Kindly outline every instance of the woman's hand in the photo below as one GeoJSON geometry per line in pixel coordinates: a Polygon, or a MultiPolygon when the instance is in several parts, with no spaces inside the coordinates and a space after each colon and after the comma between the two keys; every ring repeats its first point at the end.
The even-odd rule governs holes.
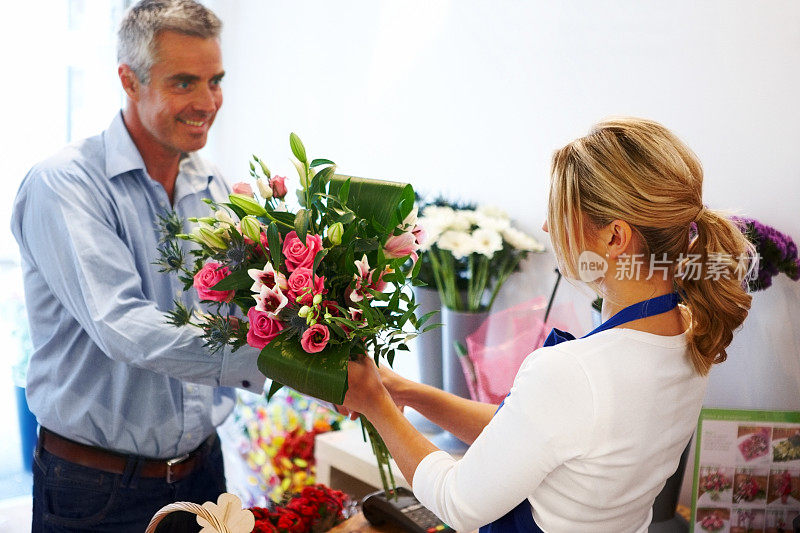
{"type": "Polygon", "coordinates": [[[415,384],[414,382],[403,377],[392,370],[386,365],[381,365],[378,370],[382,383],[389,393],[398,408],[403,411],[408,402],[407,401],[408,392],[412,389],[415,384]]]}
{"type": "MultiPolygon", "coordinates": [[[[363,356],[357,360],[348,362],[348,389],[345,396],[343,407],[349,411],[352,419],[352,412],[364,414],[368,419],[375,413],[377,409],[388,401],[393,403],[392,397],[383,382],[381,372],[370,357],[363,356]]],[[[401,378],[392,372],[397,378],[401,378]]]]}

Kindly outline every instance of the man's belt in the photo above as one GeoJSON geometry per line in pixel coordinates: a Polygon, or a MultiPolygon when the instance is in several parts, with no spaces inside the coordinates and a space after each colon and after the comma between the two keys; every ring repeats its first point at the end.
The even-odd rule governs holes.
{"type": "MultiPolygon", "coordinates": [[[[123,474],[131,456],[72,441],[41,427],[39,434],[39,442],[41,447],[53,455],[70,462],[87,467],[115,474],[123,474]]],[[[164,478],[167,483],[175,482],[186,477],[200,467],[218,436],[214,433],[192,452],[172,459],[157,459],[139,458],[139,476],[147,478],[164,478]]]]}

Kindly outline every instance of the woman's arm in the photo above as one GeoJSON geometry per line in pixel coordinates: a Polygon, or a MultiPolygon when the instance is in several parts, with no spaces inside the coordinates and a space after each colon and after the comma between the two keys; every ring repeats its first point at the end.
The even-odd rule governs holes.
{"type": "Polygon", "coordinates": [[[409,406],[440,427],[448,431],[467,444],[472,444],[477,437],[492,418],[498,406],[470,400],[452,394],[431,386],[414,382],[399,375],[383,365],[378,371],[382,381],[392,398],[398,406],[409,406]]]}
{"type": "MultiPolygon", "coordinates": [[[[532,494],[547,474],[565,462],[583,453],[592,432],[594,411],[591,388],[582,368],[575,359],[547,347],[540,355],[521,368],[511,392],[504,405],[474,441],[462,459],[458,460],[439,450],[412,426],[402,414],[383,382],[373,361],[367,358],[349,365],[349,386],[344,403],[346,408],[364,414],[380,433],[406,480],[410,482],[418,499],[441,519],[459,531],[470,531],[502,516],[532,494]]],[[[456,408],[450,412],[465,412],[456,408]]]]}
{"type": "MultiPolygon", "coordinates": [[[[370,421],[380,434],[404,477],[411,484],[417,467],[424,457],[439,449],[413,427],[403,414],[398,402],[390,395],[373,360],[368,357],[363,357],[357,361],[349,361],[348,366],[348,386],[343,405],[348,410],[362,414],[370,421]]],[[[397,387],[402,379],[399,375],[392,373],[387,380],[397,387]]]]}

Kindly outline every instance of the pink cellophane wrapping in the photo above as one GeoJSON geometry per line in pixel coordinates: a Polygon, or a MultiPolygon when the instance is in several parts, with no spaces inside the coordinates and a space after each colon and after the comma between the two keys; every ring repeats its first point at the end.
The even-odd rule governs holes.
{"type": "Polygon", "coordinates": [[[509,392],[516,374],[525,358],[542,345],[552,327],[567,331],[574,331],[581,328],[571,304],[553,305],[546,324],[542,323],[548,301],[543,297],[538,297],[513,307],[491,314],[475,332],[466,338],[468,357],[460,357],[472,399],[483,402],[499,404],[509,392]]]}

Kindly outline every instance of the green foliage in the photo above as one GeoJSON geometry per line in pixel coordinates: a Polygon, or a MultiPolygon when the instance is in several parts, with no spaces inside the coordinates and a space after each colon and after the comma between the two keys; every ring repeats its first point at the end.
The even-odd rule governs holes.
{"type": "MultiPolygon", "coordinates": [[[[294,294],[276,316],[284,329],[259,352],[258,369],[272,380],[270,396],[284,385],[306,394],[341,405],[347,389],[347,364],[350,359],[367,355],[391,365],[398,352],[408,351],[407,343],[418,334],[430,315],[416,319],[414,293],[409,290],[419,269],[407,257],[387,258],[382,249],[389,237],[410,229],[398,227],[414,208],[415,195],[411,185],[335,174],[336,166],[330,159],[313,159],[310,163],[302,140],[292,132],[290,145],[301,186],[297,193],[302,207],[295,213],[286,212],[284,203],[268,194],[269,198],[232,194],[226,203],[207,202],[213,211],[221,207],[240,221],[248,216],[244,229],[212,217],[192,220],[201,225],[190,234],[166,233],[159,266],[177,269],[187,291],[192,288],[193,276],[210,260],[229,268],[229,274],[210,288],[216,291],[235,291],[230,303],[204,302],[209,310],[195,317],[187,307],[178,302],[167,318],[176,326],[192,325],[200,328],[208,350],[213,353],[227,346],[237,349],[245,344],[250,323],[232,317],[244,315],[256,304],[251,288],[254,281],[247,272],[252,269],[263,271],[269,262],[277,276],[290,277],[282,250],[284,238],[293,230],[304,244],[312,236],[318,236],[323,248],[314,257],[311,274],[321,279],[325,290],[310,302],[294,294]],[[327,327],[331,338],[319,353],[307,353],[300,344],[305,332],[318,323],[327,327]],[[193,241],[191,266],[183,265],[186,258],[178,253],[177,238],[193,241]],[[371,274],[363,276],[355,261],[371,274]]],[[[368,431],[381,466],[388,465],[388,453],[373,428],[368,431]]],[[[270,173],[266,164],[254,155],[249,174],[255,179],[269,179],[270,173]]],[[[180,228],[172,219],[162,227],[180,228]]]]}

